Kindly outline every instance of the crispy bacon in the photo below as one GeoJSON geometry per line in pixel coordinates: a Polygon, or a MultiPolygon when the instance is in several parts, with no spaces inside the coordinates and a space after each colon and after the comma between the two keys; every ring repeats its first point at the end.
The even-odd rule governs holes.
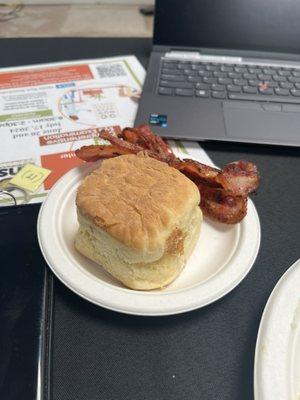
{"type": "Polygon", "coordinates": [[[197,185],[199,189],[201,196],[201,201],[200,205],[201,209],[205,215],[218,221],[223,223],[230,224],[235,224],[241,221],[245,216],[247,212],[247,197],[239,196],[232,196],[227,193],[222,189],[214,188],[198,183],[197,185]]]}
{"type": "Polygon", "coordinates": [[[141,142],[140,137],[136,128],[131,128],[125,127],[127,128],[124,128],[119,136],[125,140],[130,143],[137,144],[141,145],[143,148],[143,140],[141,144],[141,142]]]}
{"type": "Polygon", "coordinates": [[[152,154],[156,154],[157,159],[157,155],[162,161],[168,161],[176,158],[172,150],[164,140],[152,132],[148,125],[141,125],[136,128],[126,128],[122,131],[121,136],[123,139],[131,143],[140,145],[142,147],[146,150],[149,150],[152,154]]]}
{"type": "Polygon", "coordinates": [[[105,130],[103,130],[99,133],[100,138],[107,140],[114,145],[124,149],[128,150],[127,153],[131,153],[135,154],[139,152],[144,150],[144,148],[136,144],[131,143],[117,137],[105,130]]]}
{"type": "Polygon", "coordinates": [[[257,189],[260,179],[259,174],[255,165],[249,162],[242,160],[228,164],[221,170],[190,159],[182,159],[176,158],[172,150],[164,140],[152,132],[148,125],[142,125],[136,128],[125,128],[117,137],[106,130],[101,131],[99,136],[104,139],[109,141],[112,145],[104,146],[84,146],[80,149],[76,151],[76,155],[80,158],[86,161],[95,161],[99,159],[113,157],[124,154],[136,154],[142,151],[151,157],[164,162],[177,169],[184,174],[196,184],[199,189],[201,196],[201,208],[205,215],[224,223],[233,224],[240,222],[245,216],[247,212],[247,196],[257,189]]]}
{"type": "Polygon", "coordinates": [[[193,160],[189,159],[179,160],[181,159],[176,159],[169,162],[169,165],[177,169],[185,175],[196,183],[196,182],[207,184],[214,187],[221,187],[221,185],[216,180],[216,179],[220,173],[220,170],[193,160]]]}
{"type": "Polygon", "coordinates": [[[221,170],[189,159],[180,160],[176,159],[168,164],[178,169],[196,183],[198,182],[206,184],[213,187],[218,187],[224,189],[230,194],[236,196],[247,196],[251,193],[256,190],[259,184],[260,177],[256,166],[252,163],[242,160],[228,164],[221,170]]]}
{"type": "Polygon", "coordinates": [[[257,168],[253,163],[242,160],[225,165],[220,175],[216,179],[226,191],[234,195],[247,196],[251,193],[256,190],[259,184],[260,178],[257,168]]]}
{"type": "Polygon", "coordinates": [[[122,133],[121,136],[123,139],[131,143],[137,144],[144,148],[145,150],[149,150],[153,153],[159,154],[159,150],[157,148],[153,143],[153,142],[150,138],[143,134],[139,128],[125,128],[122,133]]]}
{"type": "Polygon", "coordinates": [[[75,150],[75,153],[77,157],[83,160],[88,162],[92,162],[105,158],[110,158],[121,155],[126,154],[130,154],[130,152],[123,148],[117,146],[109,145],[92,145],[88,146],[84,146],[79,149],[75,150]]]}
{"type": "Polygon", "coordinates": [[[139,133],[143,138],[149,147],[147,148],[153,152],[155,152],[159,154],[164,161],[165,161],[176,158],[173,152],[166,142],[160,137],[156,135],[153,133],[148,125],[140,125],[137,129],[139,133]]]}
{"type": "Polygon", "coordinates": [[[223,170],[208,166],[193,160],[185,159],[183,161],[179,160],[170,163],[170,165],[178,169],[189,178],[198,186],[201,196],[201,208],[205,215],[224,223],[233,224],[240,222],[245,216],[247,212],[247,195],[257,188],[259,181],[259,175],[255,165],[244,161],[240,161],[226,165],[223,170]]]}

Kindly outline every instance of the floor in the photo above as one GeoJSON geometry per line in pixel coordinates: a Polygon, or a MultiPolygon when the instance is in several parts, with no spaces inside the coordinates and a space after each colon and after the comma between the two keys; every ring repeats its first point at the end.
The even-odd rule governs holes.
{"type": "Polygon", "coordinates": [[[134,5],[30,5],[22,6],[19,10],[13,11],[12,9],[0,4],[0,38],[23,37],[152,37],[153,16],[144,16],[139,13],[140,6],[134,5]]]}

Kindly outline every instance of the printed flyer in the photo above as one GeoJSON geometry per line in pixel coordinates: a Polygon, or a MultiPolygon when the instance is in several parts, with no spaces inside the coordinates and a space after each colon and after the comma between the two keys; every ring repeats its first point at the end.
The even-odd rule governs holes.
{"type": "Polygon", "coordinates": [[[14,196],[17,204],[41,202],[56,181],[70,169],[84,163],[75,156],[74,150],[82,146],[101,142],[98,137],[100,130],[104,128],[116,132],[126,126],[133,126],[145,73],[144,69],[134,56],[126,56],[102,59],[97,59],[63,63],[45,64],[23,67],[0,69],[0,125],[1,139],[0,162],[0,205],[11,204],[14,196]],[[27,170],[27,179],[38,184],[38,189],[31,191],[15,187],[11,183],[12,178],[28,164],[41,167],[45,171],[49,171],[39,185],[39,171],[27,170]]]}

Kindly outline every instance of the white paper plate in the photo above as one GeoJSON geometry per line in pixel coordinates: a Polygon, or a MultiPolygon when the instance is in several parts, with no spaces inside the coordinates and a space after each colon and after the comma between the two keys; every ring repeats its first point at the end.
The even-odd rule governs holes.
{"type": "Polygon", "coordinates": [[[299,260],[291,266],[278,282],[270,296],[262,316],[257,340],[255,358],[254,384],[255,400],[300,400],[300,260],[299,260]]]}
{"type": "Polygon", "coordinates": [[[38,221],[38,235],[40,247],[49,266],[59,279],[72,290],[84,298],[103,307],[124,313],[140,315],[165,315],[181,313],[204,306],[220,298],[233,289],[247,274],[254,262],[257,255],[260,243],[260,226],[258,216],[253,203],[249,201],[247,217],[238,225],[229,226],[204,220],[199,241],[184,270],[179,277],[169,286],[162,290],[148,292],[131,290],[124,287],[97,265],[79,254],[74,247],[73,243],[78,226],[75,205],[76,190],[82,179],[95,168],[97,164],[72,169],[58,181],[48,195],[41,208],[38,221]]]}

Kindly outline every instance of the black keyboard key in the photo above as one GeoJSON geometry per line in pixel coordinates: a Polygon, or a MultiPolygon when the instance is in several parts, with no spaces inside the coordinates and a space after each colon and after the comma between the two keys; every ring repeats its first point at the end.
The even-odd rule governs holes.
{"type": "Polygon", "coordinates": [[[287,78],[285,76],[273,75],[273,80],[279,82],[285,82],[287,78]]]}
{"type": "Polygon", "coordinates": [[[296,83],[300,83],[300,77],[296,77],[292,76],[290,77],[288,77],[289,82],[296,83]]]}
{"type": "Polygon", "coordinates": [[[264,74],[271,75],[272,75],[276,74],[276,70],[268,68],[263,68],[262,70],[264,74]]]}
{"type": "Polygon", "coordinates": [[[205,65],[201,64],[192,64],[191,67],[192,70],[205,70],[205,65]]]}
{"type": "Polygon", "coordinates": [[[247,85],[247,80],[241,79],[233,79],[233,83],[236,85],[240,86],[247,85]]]}
{"type": "Polygon", "coordinates": [[[225,99],[226,97],[226,93],[224,90],[223,92],[217,91],[212,91],[211,95],[212,95],[213,98],[220,99],[225,99]]]}
{"type": "Polygon", "coordinates": [[[211,72],[204,70],[198,70],[198,75],[204,77],[212,77],[212,72],[211,72]]]}
{"type": "Polygon", "coordinates": [[[198,76],[198,72],[190,69],[186,69],[183,71],[185,75],[192,76],[198,76]]]}
{"type": "Polygon", "coordinates": [[[241,93],[228,93],[228,98],[232,100],[240,100],[261,101],[266,101],[284,103],[293,103],[300,104],[300,98],[296,97],[289,96],[285,97],[277,96],[269,96],[271,97],[266,96],[266,97],[259,94],[258,95],[254,95],[241,93]]]}
{"type": "Polygon", "coordinates": [[[219,71],[219,67],[220,69],[219,65],[207,65],[206,68],[207,71],[219,71]]]}
{"type": "Polygon", "coordinates": [[[209,89],[209,85],[204,83],[198,83],[195,85],[196,89],[201,90],[205,90],[209,89]]]}
{"type": "Polygon", "coordinates": [[[243,78],[247,80],[255,80],[257,78],[256,74],[250,73],[245,73],[244,75],[243,73],[243,78]]]}
{"type": "Polygon", "coordinates": [[[274,93],[273,89],[265,86],[263,85],[258,88],[260,94],[261,93],[263,95],[273,95],[274,93]]]}
{"type": "Polygon", "coordinates": [[[193,96],[194,94],[194,90],[192,89],[186,89],[180,88],[176,88],[175,91],[175,95],[182,96],[193,96]]]}
{"type": "Polygon", "coordinates": [[[240,86],[232,85],[227,85],[227,90],[230,92],[239,92],[241,91],[241,87],[240,86]]]}
{"type": "Polygon", "coordinates": [[[228,77],[234,79],[238,79],[242,78],[242,74],[241,73],[233,72],[229,72],[228,75],[228,77]]]}
{"type": "Polygon", "coordinates": [[[249,66],[248,69],[249,73],[252,74],[261,74],[262,72],[262,68],[251,66],[249,66]]]}
{"type": "Polygon", "coordinates": [[[195,82],[193,83],[202,82],[202,78],[198,76],[188,76],[187,79],[189,82],[195,82]]]}
{"type": "Polygon", "coordinates": [[[233,67],[225,64],[224,66],[223,64],[220,68],[221,71],[224,72],[233,72],[234,68],[233,70],[233,67]]]}
{"type": "Polygon", "coordinates": [[[279,88],[275,88],[275,92],[277,95],[284,96],[288,96],[290,94],[288,89],[279,88]]]}
{"type": "Polygon", "coordinates": [[[252,94],[256,94],[257,93],[257,89],[256,87],[248,86],[243,86],[243,88],[242,89],[244,93],[252,94]]]}
{"type": "Polygon", "coordinates": [[[162,70],[162,74],[167,75],[182,75],[182,71],[175,69],[163,68],[162,70]]]}
{"type": "Polygon", "coordinates": [[[300,83],[296,83],[295,85],[296,89],[300,89],[300,83]]]}
{"type": "Polygon", "coordinates": [[[258,74],[257,76],[259,80],[263,81],[267,81],[272,79],[271,75],[263,74],[258,74]]]}
{"type": "Polygon", "coordinates": [[[212,83],[217,83],[217,78],[209,77],[203,77],[203,82],[205,83],[214,84],[212,83]]]}
{"type": "Polygon", "coordinates": [[[181,70],[183,69],[183,70],[190,66],[190,63],[188,62],[180,62],[177,66],[177,68],[181,70]]]}
{"type": "Polygon", "coordinates": [[[173,90],[172,88],[160,87],[159,88],[158,93],[162,95],[173,95],[173,90]]]}
{"type": "Polygon", "coordinates": [[[264,81],[264,85],[265,83],[268,87],[272,87],[274,88],[279,86],[279,83],[278,82],[270,81],[264,81]]]}
{"type": "Polygon", "coordinates": [[[166,69],[172,71],[172,73],[175,73],[173,72],[178,70],[177,68],[177,64],[169,64],[163,63],[162,68],[162,69],[166,69]]]}
{"type": "Polygon", "coordinates": [[[294,70],[293,72],[292,70],[292,75],[295,77],[300,77],[300,70],[294,70]]]}
{"type": "Polygon", "coordinates": [[[239,67],[234,67],[234,71],[238,73],[247,73],[247,69],[246,67],[238,66],[239,67]]]}
{"type": "Polygon", "coordinates": [[[223,91],[227,88],[223,85],[217,84],[212,84],[211,86],[211,90],[216,91],[223,91]]]}
{"type": "Polygon", "coordinates": [[[259,80],[253,79],[255,80],[249,80],[248,84],[251,86],[257,87],[261,82],[259,80]]]}
{"type": "Polygon", "coordinates": [[[178,88],[193,88],[193,83],[187,82],[181,82],[167,81],[161,80],[159,86],[161,87],[178,88]]]}
{"type": "Polygon", "coordinates": [[[293,96],[300,97],[300,90],[295,89],[291,89],[290,91],[293,96]]]}
{"type": "Polygon", "coordinates": [[[177,61],[165,60],[163,62],[163,67],[166,68],[174,69],[177,68],[177,61]]]}
{"type": "Polygon", "coordinates": [[[161,77],[162,80],[167,81],[171,81],[182,82],[186,80],[185,76],[183,75],[172,75],[162,74],[161,77]]]}
{"type": "Polygon", "coordinates": [[[291,75],[291,71],[287,70],[280,70],[276,73],[278,73],[278,75],[283,76],[289,76],[291,75]]]}
{"type": "Polygon", "coordinates": [[[177,64],[178,62],[178,61],[171,59],[167,58],[163,58],[163,62],[170,64],[177,64]]]}
{"type": "Polygon", "coordinates": [[[208,98],[209,96],[209,92],[206,90],[196,90],[195,93],[197,97],[208,98]]]}
{"type": "Polygon", "coordinates": [[[214,71],[213,74],[214,77],[222,78],[226,78],[227,77],[227,73],[219,71],[214,71]]]}
{"type": "Polygon", "coordinates": [[[289,82],[280,82],[279,85],[280,87],[286,89],[290,89],[294,88],[294,84],[289,82]]]}
{"type": "Polygon", "coordinates": [[[227,85],[228,84],[232,84],[232,79],[228,78],[218,78],[218,83],[221,84],[227,85]]]}

